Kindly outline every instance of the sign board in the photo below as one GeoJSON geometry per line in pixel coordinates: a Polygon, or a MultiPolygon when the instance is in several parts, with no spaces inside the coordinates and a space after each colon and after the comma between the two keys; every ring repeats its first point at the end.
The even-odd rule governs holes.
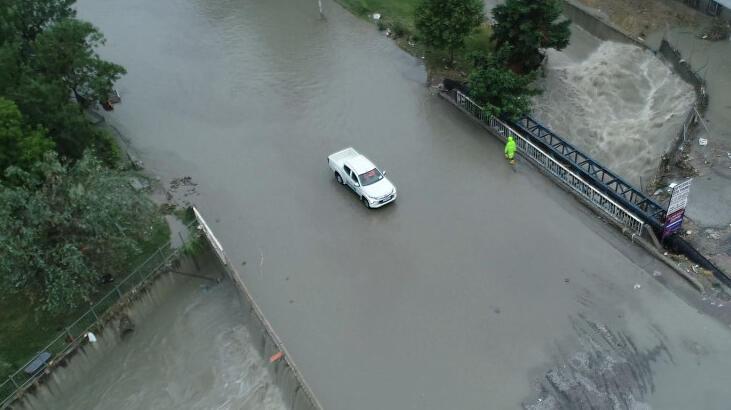
{"type": "Polygon", "coordinates": [[[228,265],[227,259],[222,246],[209,227],[197,209],[193,207],[194,214],[199,224],[200,229],[202,229],[221,261],[223,265],[228,265]]]}
{"type": "Polygon", "coordinates": [[[673,190],[667,212],[668,216],[669,215],[674,213],[680,209],[685,209],[687,205],[691,182],[692,182],[692,178],[685,181],[676,185],[673,190]]]}
{"type": "Polygon", "coordinates": [[[689,179],[675,186],[672,193],[665,220],[662,236],[663,239],[675,233],[681,228],[683,220],[685,209],[687,205],[692,179],[689,179]]]}

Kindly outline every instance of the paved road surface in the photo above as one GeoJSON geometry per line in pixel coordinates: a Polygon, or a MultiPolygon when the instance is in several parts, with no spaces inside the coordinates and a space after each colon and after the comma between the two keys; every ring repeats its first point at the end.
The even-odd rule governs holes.
{"type": "Polygon", "coordinates": [[[424,87],[425,75],[420,62],[400,51],[375,29],[326,0],[327,21],[319,21],[316,2],[233,0],[81,0],[78,13],[102,28],[109,40],[101,54],[125,65],[130,73],[118,84],[124,103],[107,117],[129,138],[149,168],[166,179],[188,175],[200,184],[195,198],[237,265],[261,306],[327,409],[504,409],[537,402],[539,384],[547,387],[540,406],[595,385],[595,400],[617,400],[628,407],[646,404],[658,409],[726,408],[730,394],[722,378],[731,363],[728,327],[702,314],[660,283],[680,285],[668,271],[630,245],[522,161],[514,172],[503,162],[501,145],[424,87]],[[401,193],[397,203],[377,211],[366,210],[349,192],[335,184],[324,161],[330,152],[353,145],[386,169],[401,193]],[[581,382],[560,372],[566,363],[589,375],[581,382]],[[626,395],[611,389],[615,382],[626,395]],[[601,372],[585,368],[594,363],[601,372]]]}

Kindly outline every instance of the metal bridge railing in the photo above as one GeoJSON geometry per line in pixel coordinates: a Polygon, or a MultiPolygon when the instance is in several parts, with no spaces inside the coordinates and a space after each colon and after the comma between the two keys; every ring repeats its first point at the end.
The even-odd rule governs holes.
{"type": "MultiPolygon", "coordinates": [[[[184,247],[186,240],[182,246],[174,249],[169,241],[159,248],[127,276],[117,282],[113,288],[103,296],[75,321],[65,326],[64,331],[39,351],[51,354],[38,369],[29,373],[25,370],[40,356],[35,356],[0,383],[0,409],[3,409],[17,399],[22,392],[42,376],[49,365],[64,357],[78,347],[83,340],[87,332],[91,331],[104,317],[105,313],[128,293],[137,289],[173,259],[178,256],[184,247]]],[[[187,226],[192,227],[195,221],[187,226]]]]}
{"type": "Polygon", "coordinates": [[[657,227],[661,226],[665,216],[665,209],[640,190],[635,188],[620,177],[548,129],[531,117],[525,117],[515,122],[516,128],[524,134],[533,138],[538,141],[577,173],[586,179],[594,182],[596,186],[601,187],[606,194],[622,204],[636,214],[644,216],[644,220],[657,227]]]}
{"type": "Polygon", "coordinates": [[[509,136],[513,136],[519,151],[542,169],[560,181],[574,192],[597,208],[601,210],[612,219],[637,234],[641,234],[644,224],[643,220],[609,197],[579,175],[557,160],[502,121],[488,114],[476,103],[458,90],[453,90],[449,92],[453,101],[463,110],[480,121],[505,139],[509,136]]]}

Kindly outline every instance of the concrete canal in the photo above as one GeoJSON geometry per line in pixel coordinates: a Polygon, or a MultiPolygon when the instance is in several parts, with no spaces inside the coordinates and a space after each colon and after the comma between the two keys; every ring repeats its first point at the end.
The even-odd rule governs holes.
{"type": "MultiPolygon", "coordinates": [[[[115,326],[110,326],[97,338],[97,342],[86,346],[64,367],[58,369],[32,394],[17,407],[23,409],[97,409],[101,410],[144,409],[234,409],[249,410],[262,409],[283,410],[287,407],[267,368],[268,364],[255,347],[257,343],[248,326],[246,309],[234,285],[228,280],[217,282],[178,274],[166,273],[127,311],[135,330],[121,337],[115,326]]],[[[200,260],[202,265],[198,275],[212,279],[222,278],[224,274],[213,255],[200,260]]],[[[193,265],[180,269],[194,272],[193,265]]]]}

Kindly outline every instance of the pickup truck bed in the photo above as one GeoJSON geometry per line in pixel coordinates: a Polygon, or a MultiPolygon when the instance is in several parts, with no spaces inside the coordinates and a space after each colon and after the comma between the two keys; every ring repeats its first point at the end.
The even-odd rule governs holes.
{"type": "Polygon", "coordinates": [[[343,162],[349,158],[353,158],[360,155],[354,148],[350,147],[332,154],[328,158],[328,162],[334,165],[335,164],[339,165],[343,162]]]}

